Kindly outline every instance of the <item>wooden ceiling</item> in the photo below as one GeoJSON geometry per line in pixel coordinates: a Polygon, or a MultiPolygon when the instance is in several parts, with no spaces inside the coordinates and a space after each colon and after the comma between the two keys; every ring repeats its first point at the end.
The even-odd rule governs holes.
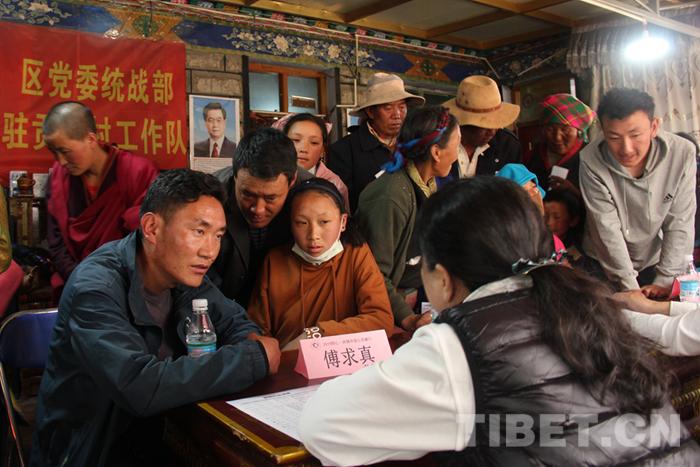
{"type": "MultiPolygon", "coordinates": [[[[615,17],[615,13],[579,0],[218,0],[225,3],[303,16],[384,31],[481,50],[490,49],[513,43],[559,34],[578,26],[608,20],[615,17]]],[[[661,14],[666,11],[700,5],[700,1],[690,0],[612,0],[636,9],[644,8],[649,11],[658,7],[661,14]]]]}

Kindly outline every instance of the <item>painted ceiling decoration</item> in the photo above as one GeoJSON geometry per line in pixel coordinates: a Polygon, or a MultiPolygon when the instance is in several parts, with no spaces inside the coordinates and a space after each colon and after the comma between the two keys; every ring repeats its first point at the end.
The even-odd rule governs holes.
{"type": "MultiPolygon", "coordinates": [[[[542,73],[565,69],[565,56],[571,30],[579,26],[620,17],[604,9],[576,0],[225,0],[216,2],[201,0],[178,0],[171,2],[152,0],[0,0],[0,19],[38,25],[61,27],[102,34],[111,37],[137,37],[159,40],[182,41],[191,46],[229,50],[278,61],[299,63],[318,67],[347,66],[355,76],[355,36],[359,43],[359,68],[394,72],[411,79],[447,84],[459,82],[463,77],[476,73],[490,74],[509,84],[531,70],[542,73]]],[[[688,7],[700,1],[660,0],[659,9],[689,13],[688,7]]],[[[638,6],[643,0],[615,0],[638,6]]]]}

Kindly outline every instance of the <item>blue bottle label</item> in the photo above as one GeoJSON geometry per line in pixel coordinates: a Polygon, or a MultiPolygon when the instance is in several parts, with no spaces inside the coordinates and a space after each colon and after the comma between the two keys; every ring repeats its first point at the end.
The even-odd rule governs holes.
{"type": "Polygon", "coordinates": [[[681,301],[691,301],[696,302],[700,297],[700,282],[696,279],[680,279],[680,290],[679,297],[681,301]]]}
{"type": "Polygon", "coordinates": [[[188,356],[195,358],[207,353],[211,353],[216,351],[216,341],[211,343],[190,343],[187,345],[188,351],[188,356]]]}

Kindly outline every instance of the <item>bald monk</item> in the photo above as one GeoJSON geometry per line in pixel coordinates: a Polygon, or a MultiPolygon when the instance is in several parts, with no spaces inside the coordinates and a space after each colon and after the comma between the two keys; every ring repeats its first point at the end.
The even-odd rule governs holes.
{"type": "Polygon", "coordinates": [[[90,109],[79,102],[62,102],[51,108],[46,117],[43,126],[44,141],[56,160],[52,168],[48,193],[48,238],[49,248],[56,272],[52,278],[52,286],[58,292],[79,262],[104,243],[124,237],[138,226],[140,205],[147,190],[158,173],[154,164],[144,157],[140,157],[98,140],[95,119],[90,109]]]}

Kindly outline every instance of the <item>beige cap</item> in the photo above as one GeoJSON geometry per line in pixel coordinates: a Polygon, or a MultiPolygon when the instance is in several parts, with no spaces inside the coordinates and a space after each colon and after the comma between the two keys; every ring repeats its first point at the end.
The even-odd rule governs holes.
{"type": "Polygon", "coordinates": [[[371,106],[385,104],[401,100],[413,100],[415,105],[421,105],[426,101],[423,97],[411,94],[405,91],[403,80],[397,75],[379,72],[372,75],[368,81],[368,84],[365,101],[349,113],[355,116],[361,116],[363,110],[371,106]]]}

